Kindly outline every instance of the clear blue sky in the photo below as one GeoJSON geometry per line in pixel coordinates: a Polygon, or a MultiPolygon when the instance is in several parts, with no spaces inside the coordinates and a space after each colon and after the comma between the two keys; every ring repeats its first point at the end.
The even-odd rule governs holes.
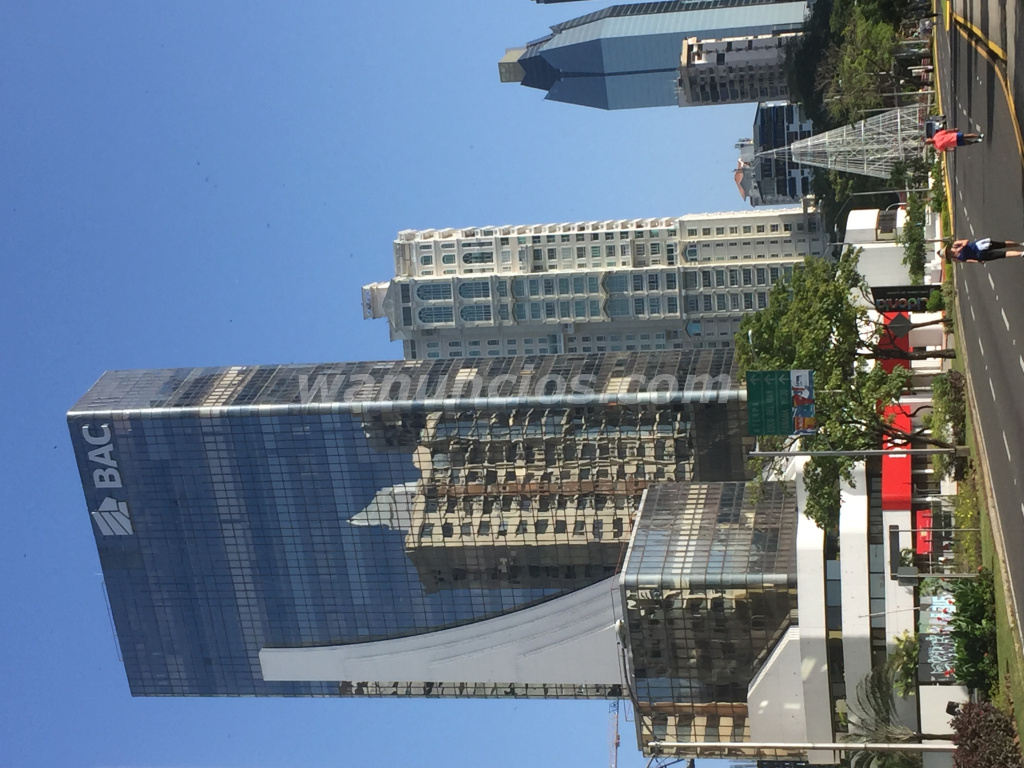
{"type": "MultiPolygon", "coordinates": [[[[6,2],[0,12],[0,317],[0,394],[6,413],[0,450],[4,522],[0,545],[0,762],[4,766],[489,766],[607,766],[606,703],[191,699],[131,699],[103,598],[98,560],[63,415],[104,369],[376,359],[401,356],[382,323],[361,320],[359,287],[392,274],[391,242],[399,229],[675,215],[744,207],[731,180],[737,138],[749,135],[753,106],[606,112],[543,101],[543,92],[498,82],[497,61],[506,49],[540,37],[552,23],[603,7],[601,1],[544,6],[525,0],[468,0],[344,2],[6,2]]],[[[624,725],[620,766],[641,766],[630,725],[624,725]]]]}

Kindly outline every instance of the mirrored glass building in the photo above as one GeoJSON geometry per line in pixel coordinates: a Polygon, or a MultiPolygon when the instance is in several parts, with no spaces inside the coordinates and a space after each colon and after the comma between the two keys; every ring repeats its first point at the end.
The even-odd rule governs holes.
{"type": "Polygon", "coordinates": [[[635,697],[636,725],[641,745],[656,741],[701,742],[751,742],[748,691],[790,629],[798,626],[797,585],[797,528],[799,517],[794,482],[742,483],[692,483],[659,483],[646,491],[622,577],[632,690],[635,697]]]}
{"type": "MultiPolygon", "coordinates": [[[[672,0],[624,5],[616,5],[552,26],[551,33],[523,47],[509,49],[499,63],[500,80],[545,90],[548,99],[609,110],[702,103],[701,99],[680,99],[677,88],[684,43],[689,38],[753,40],[801,30],[808,5],[804,2],[750,2],[746,0],[672,0]]],[[[695,85],[694,94],[708,89],[707,75],[695,85]]],[[[725,95],[728,101],[740,100],[738,90],[735,98],[727,87],[725,95]]],[[[769,96],[764,94],[751,97],[752,102],[769,96]]]]}
{"type": "Polygon", "coordinates": [[[642,494],[653,482],[744,478],[743,415],[730,351],[710,351],[359,363],[107,372],[70,412],[68,418],[129,684],[137,695],[336,695],[340,694],[620,696],[623,681],[612,595],[642,494]]]}

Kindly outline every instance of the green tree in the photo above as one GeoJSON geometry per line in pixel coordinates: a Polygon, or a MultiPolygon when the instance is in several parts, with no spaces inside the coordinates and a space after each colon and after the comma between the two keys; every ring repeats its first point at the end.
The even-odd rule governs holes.
{"type": "MultiPolygon", "coordinates": [[[[837,261],[808,257],[789,283],[777,283],[770,295],[767,308],[744,318],[736,338],[736,352],[742,375],[749,370],[813,369],[815,374],[816,435],[763,441],[765,446],[783,449],[799,439],[804,450],[861,450],[878,448],[885,437],[895,445],[909,445],[915,439],[949,448],[949,444],[926,436],[923,430],[903,431],[882,413],[886,406],[896,403],[908,384],[909,370],[899,365],[890,373],[874,363],[879,358],[916,359],[933,353],[907,353],[885,348],[885,327],[871,320],[866,284],[858,271],[859,249],[846,249],[837,261]]],[[[805,513],[826,530],[833,530],[838,522],[840,480],[852,481],[853,457],[813,457],[804,468],[804,484],[808,493],[805,513]]],[[[756,469],[770,471],[773,467],[762,465],[756,469]]]]}
{"type": "Polygon", "coordinates": [[[838,122],[852,122],[863,117],[865,112],[883,108],[886,103],[886,96],[894,92],[899,84],[893,69],[894,53],[899,38],[893,26],[884,21],[872,19],[861,6],[853,6],[849,11],[840,46],[829,49],[823,61],[823,75],[827,75],[827,84],[823,88],[825,104],[830,116],[838,122]]]}

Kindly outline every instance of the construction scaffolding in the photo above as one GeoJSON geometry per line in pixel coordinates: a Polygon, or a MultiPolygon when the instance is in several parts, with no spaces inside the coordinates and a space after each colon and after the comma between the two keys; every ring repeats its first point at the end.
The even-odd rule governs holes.
{"type": "Polygon", "coordinates": [[[922,156],[924,135],[923,123],[927,111],[924,106],[915,104],[894,109],[869,117],[856,123],[792,142],[789,146],[757,154],[757,160],[789,159],[799,164],[888,179],[897,163],[922,156]]]}

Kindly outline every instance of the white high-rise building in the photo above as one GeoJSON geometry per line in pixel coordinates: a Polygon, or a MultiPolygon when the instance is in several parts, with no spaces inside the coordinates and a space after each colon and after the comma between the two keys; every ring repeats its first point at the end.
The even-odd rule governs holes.
{"type": "Polygon", "coordinates": [[[821,256],[828,244],[820,215],[809,201],[804,206],[739,212],[698,214],[679,217],[400,232],[394,244],[395,278],[363,287],[364,318],[388,318],[392,340],[402,339],[406,359],[673,349],[730,348],[743,314],[766,306],[771,286],[809,255],[821,256]]]}

